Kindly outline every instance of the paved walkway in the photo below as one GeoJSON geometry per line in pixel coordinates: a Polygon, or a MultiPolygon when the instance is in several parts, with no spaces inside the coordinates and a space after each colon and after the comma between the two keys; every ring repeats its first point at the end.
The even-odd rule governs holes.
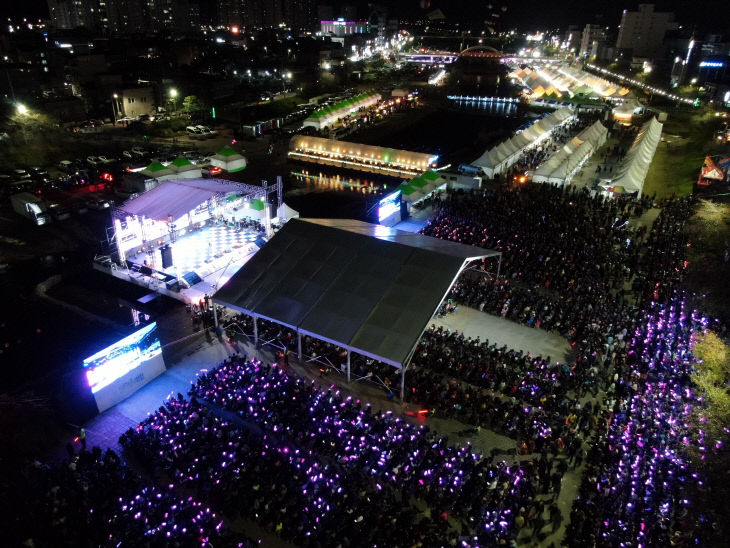
{"type": "Polygon", "coordinates": [[[433,324],[441,325],[452,331],[457,330],[472,338],[480,337],[483,342],[486,338],[492,343],[496,343],[500,346],[505,345],[509,348],[531,353],[534,357],[540,355],[544,357],[550,356],[553,361],[566,362],[571,347],[566,340],[559,335],[539,329],[529,327],[464,306],[459,306],[457,311],[438,319],[434,319],[433,324]]]}

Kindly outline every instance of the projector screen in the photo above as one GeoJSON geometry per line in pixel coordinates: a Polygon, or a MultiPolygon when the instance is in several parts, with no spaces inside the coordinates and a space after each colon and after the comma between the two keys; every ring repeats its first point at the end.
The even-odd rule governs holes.
{"type": "Polygon", "coordinates": [[[82,361],[87,380],[100,412],[104,411],[127,397],[165,371],[165,366],[158,334],[156,321],[82,361]]]}

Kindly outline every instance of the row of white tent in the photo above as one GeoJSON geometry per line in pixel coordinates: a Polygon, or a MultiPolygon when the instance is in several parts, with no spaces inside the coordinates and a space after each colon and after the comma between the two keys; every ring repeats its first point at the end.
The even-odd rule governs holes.
{"type": "Polygon", "coordinates": [[[366,92],[328,107],[313,112],[303,123],[303,127],[313,127],[317,129],[322,129],[355,112],[360,109],[369,107],[379,102],[381,98],[381,94],[374,92],[366,92]]]}
{"type": "Polygon", "coordinates": [[[510,74],[510,77],[519,80],[522,84],[530,89],[533,98],[551,94],[558,95],[566,93],[571,97],[581,95],[585,97],[624,98],[631,92],[628,88],[618,86],[607,80],[566,64],[555,66],[545,66],[534,70],[528,67],[514,69],[510,74]]]}
{"type": "Polygon", "coordinates": [[[569,107],[564,107],[553,112],[519,133],[486,151],[475,161],[471,165],[481,168],[485,176],[491,177],[504,171],[520,159],[524,152],[538,144],[550,135],[554,130],[573,119],[576,111],[569,107]]]}
{"type": "Polygon", "coordinates": [[[653,116],[649,121],[645,123],[633,142],[631,147],[618,168],[612,180],[600,183],[601,187],[610,192],[641,195],[645,179],[661,137],[663,125],[653,116]]]}
{"type": "Polygon", "coordinates": [[[609,131],[600,121],[596,121],[590,126],[584,129],[548,158],[548,160],[538,167],[532,178],[533,182],[560,184],[568,184],[576,172],[592,154],[596,150],[605,143],[609,131]]]}

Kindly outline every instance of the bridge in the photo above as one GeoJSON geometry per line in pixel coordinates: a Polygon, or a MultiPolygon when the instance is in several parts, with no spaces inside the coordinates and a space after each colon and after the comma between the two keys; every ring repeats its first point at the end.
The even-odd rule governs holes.
{"type": "Polygon", "coordinates": [[[407,53],[400,53],[399,56],[402,61],[421,64],[448,64],[452,63],[461,57],[466,58],[479,58],[502,59],[506,56],[490,46],[476,45],[467,48],[458,53],[443,51],[431,51],[407,53]]]}

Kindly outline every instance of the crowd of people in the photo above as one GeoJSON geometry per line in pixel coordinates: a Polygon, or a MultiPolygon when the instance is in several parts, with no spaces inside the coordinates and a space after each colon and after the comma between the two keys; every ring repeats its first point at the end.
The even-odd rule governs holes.
{"type": "MultiPolygon", "coordinates": [[[[405,376],[405,399],[435,415],[514,438],[516,449],[507,460],[497,460],[498,451],[478,455],[470,444],[447,439],[426,427],[294,374],[287,361],[300,347],[294,330],[240,314],[228,320],[227,332],[254,335],[275,347],[279,362],[270,365],[238,354],[197,378],[187,395],[178,394],[121,437],[120,443],[148,472],[147,480],[129,470],[113,452],[85,451],[59,466],[32,465],[18,482],[46,494],[12,509],[21,535],[10,540],[44,546],[54,537],[69,545],[255,546],[252,540],[234,535],[224,522],[244,518],[295,546],[462,546],[466,548],[543,540],[565,520],[556,503],[566,471],[582,470],[583,478],[563,544],[570,546],[687,546],[701,544],[713,535],[714,515],[693,505],[693,498],[708,488],[681,449],[692,440],[688,418],[698,404],[690,383],[692,333],[707,328],[707,320],[694,312],[678,287],[686,270],[684,228],[695,207],[692,198],[668,200],[650,231],[629,221],[653,204],[653,198],[607,200],[545,184],[511,189],[445,192],[435,202],[437,213],[422,232],[432,236],[503,251],[500,277],[491,263],[483,263],[483,272],[468,272],[456,282],[444,313],[465,305],[530,327],[556,332],[572,344],[569,359],[540,356],[435,326],[425,330],[405,376]]],[[[346,362],[345,349],[306,335],[300,342],[303,355],[318,362],[322,376],[346,362]]],[[[352,376],[377,380],[389,392],[400,380],[400,371],[363,356],[351,355],[352,376]]],[[[2,503],[7,507],[18,498],[10,492],[2,503]]]]}
{"type": "Polygon", "coordinates": [[[707,328],[707,320],[688,310],[680,294],[673,294],[662,303],[651,306],[632,332],[627,365],[623,372],[627,380],[623,396],[609,400],[611,421],[593,438],[579,495],[575,502],[566,536],[566,545],[575,547],[598,544],[614,546],[631,545],[684,547],[714,544],[718,542],[711,508],[704,508],[691,498],[707,490],[697,470],[693,470],[683,447],[689,444],[689,415],[698,402],[693,393],[689,375],[693,361],[690,345],[691,332],[707,328]]]}
{"type": "Polygon", "coordinates": [[[62,463],[50,465],[36,461],[27,465],[18,476],[6,477],[0,503],[2,515],[3,545],[8,546],[72,546],[77,547],[124,546],[147,547],[170,546],[232,547],[253,548],[257,543],[245,537],[232,534],[219,515],[193,497],[180,494],[170,487],[162,488],[150,483],[123,463],[115,452],[94,447],[89,451],[83,450],[62,463]]]}
{"type": "Polygon", "coordinates": [[[189,400],[179,395],[134,429],[123,435],[122,444],[150,466],[152,476],[168,476],[179,486],[195,490],[231,519],[241,515],[298,546],[395,546],[492,545],[515,537],[524,524],[527,507],[533,519],[550,509],[537,506],[536,494],[560,488],[548,456],[511,464],[474,453],[469,445],[455,446],[422,426],[417,426],[388,412],[374,411],[370,406],[336,391],[318,389],[313,382],[295,376],[276,366],[235,356],[203,376],[191,387],[189,400]]]}

